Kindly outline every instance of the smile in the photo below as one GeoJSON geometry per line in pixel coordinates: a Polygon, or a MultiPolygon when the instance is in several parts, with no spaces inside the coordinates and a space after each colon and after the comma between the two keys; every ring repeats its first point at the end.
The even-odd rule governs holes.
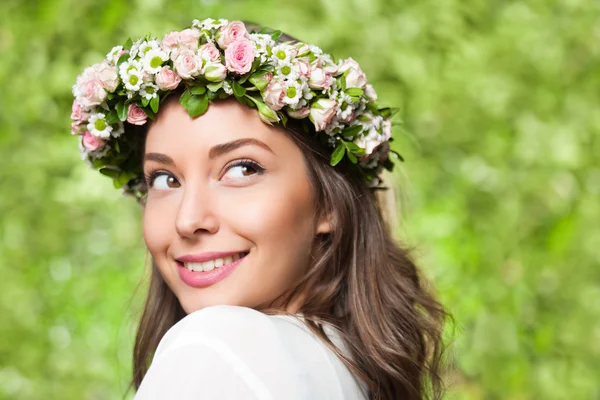
{"type": "Polygon", "coordinates": [[[232,253],[224,257],[208,260],[201,262],[183,261],[177,260],[177,268],[179,276],[182,282],[190,287],[201,288],[210,286],[223,280],[233,272],[246,258],[249,252],[232,253]]]}
{"type": "Polygon", "coordinates": [[[184,267],[190,271],[199,272],[207,272],[212,270],[216,268],[220,268],[228,265],[244,257],[249,252],[241,252],[236,254],[222,258],[218,258],[211,260],[203,262],[187,262],[183,263],[184,267]]]}

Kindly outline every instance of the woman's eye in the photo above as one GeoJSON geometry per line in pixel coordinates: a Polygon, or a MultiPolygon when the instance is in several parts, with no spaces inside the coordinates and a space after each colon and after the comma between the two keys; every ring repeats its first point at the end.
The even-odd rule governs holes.
{"type": "Polygon", "coordinates": [[[254,175],[261,174],[264,172],[264,168],[263,168],[256,163],[251,161],[239,161],[228,167],[227,172],[223,176],[223,180],[245,178],[254,175]]]}
{"type": "Polygon", "coordinates": [[[180,187],[179,182],[171,175],[164,173],[156,173],[151,176],[149,186],[155,189],[160,190],[166,190],[180,187]]]}

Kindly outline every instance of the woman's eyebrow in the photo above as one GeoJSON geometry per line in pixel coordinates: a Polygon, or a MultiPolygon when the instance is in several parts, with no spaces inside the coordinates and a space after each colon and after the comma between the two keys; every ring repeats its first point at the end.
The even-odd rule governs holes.
{"type": "Polygon", "coordinates": [[[175,164],[172,158],[164,154],[158,153],[148,153],[144,155],[144,163],[147,161],[156,161],[156,162],[168,165],[174,166],[175,164]]]}
{"type": "Polygon", "coordinates": [[[270,147],[261,141],[256,139],[250,138],[243,138],[237,140],[213,146],[209,152],[209,158],[211,159],[215,158],[240,147],[248,145],[256,145],[265,149],[272,153],[273,153],[270,147]]]}
{"type": "MultiPolygon", "coordinates": [[[[265,149],[272,153],[273,153],[270,147],[263,142],[259,140],[251,138],[243,138],[237,140],[213,146],[209,152],[209,158],[212,159],[244,146],[249,145],[256,145],[265,149]]],[[[173,166],[176,164],[171,157],[161,153],[148,153],[144,155],[144,163],[147,161],[153,161],[164,164],[173,166]]]]}

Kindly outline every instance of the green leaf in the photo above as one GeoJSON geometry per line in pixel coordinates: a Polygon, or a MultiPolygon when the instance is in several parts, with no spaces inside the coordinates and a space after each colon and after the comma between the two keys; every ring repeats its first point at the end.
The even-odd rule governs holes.
{"type": "Polygon", "coordinates": [[[357,159],[357,158],[353,153],[349,152],[348,151],[347,155],[350,161],[354,164],[356,164],[358,160],[357,159]]]}
{"type": "Polygon", "coordinates": [[[405,160],[397,151],[390,149],[390,152],[396,156],[401,162],[404,162],[405,160]]]}
{"type": "Polygon", "coordinates": [[[108,168],[102,168],[98,171],[102,174],[108,176],[112,178],[115,178],[122,172],[117,170],[108,168]]]}
{"type": "Polygon", "coordinates": [[[345,141],[343,142],[346,148],[351,152],[355,152],[360,150],[361,148],[356,144],[352,142],[345,142],[345,141]]]}
{"type": "Polygon", "coordinates": [[[150,102],[150,106],[153,112],[156,113],[158,112],[159,106],[160,98],[157,94],[150,102]]]}
{"type": "Polygon", "coordinates": [[[111,125],[116,123],[119,122],[119,117],[116,109],[113,109],[107,114],[106,119],[106,123],[111,125]]]}
{"type": "Polygon", "coordinates": [[[363,127],[360,125],[354,125],[347,128],[346,128],[342,131],[342,135],[345,137],[353,137],[357,135],[362,131],[363,127]]]}
{"type": "Polygon", "coordinates": [[[130,56],[130,54],[128,53],[123,53],[119,58],[117,62],[117,68],[124,62],[128,60],[130,56]]]}
{"type": "Polygon", "coordinates": [[[195,95],[201,95],[205,93],[206,91],[206,86],[195,86],[190,89],[190,92],[195,95]]]}
{"type": "Polygon", "coordinates": [[[187,104],[192,95],[189,89],[186,89],[182,95],[180,97],[179,101],[182,106],[186,109],[187,109],[187,104]]]}
{"type": "Polygon", "coordinates": [[[337,165],[342,159],[344,155],[346,150],[345,146],[341,143],[335,148],[331,156],[330,165],[333,166],[337,165]]]}
{"type": "Polygon", "coordinates": [[[399,111],[399,108],[391,108],[387,107],[385,108],[381,108],[378,110],[381,116],[382,116],[385,118],[390,118],[394,115],[399,111]]]}
{"type": "Polygon", "coordinates": [[[130,38],[132,37],[128,37],[128,38],[123,45],[123,48],[126,49],[130,49],[133,43],[132,39],[130,38]]]}
{"type": "Polygon", "coordinates": [[[235,80],[233,80],[232,83],[232,88],[235,96],[239,98],[243,97],[246,91],[246,89],[242,86],[235,80]]]}
{"type": "Polygon", "coordinates": [[[206,87],[207,88],[211,91],[216,93],[222,87],[223,83],[223,81],[220,82],[212,83],[207,84],[206,87]]]}
{"type": "Polygon", "coordinates": [[[271,38],[275,41],[279,40],[280,37],[282,33],[280,30],[276,30],[271,33],[271,38]]]}
{"type": "Polygon", "coordinates": [[[117,113],[119,121],[124,121],[127,119],[128,107],[124,101],[120,101],[122,102],[117,103],[116,108],[117,113]]]}
{"type": "Polygon", "coordinates": [[[143,99],[142,97],[141,103],[142,107],[147,107],[150,101],[150,100],[144,97],[143,99]]]}
{"type": "Polygon", "coordinates": [[[120,153],[120,147],[119,142],[117,139],[115,142],[115,149],[117,153],[120,153]]]}
{"type": "Polygon", "coordinates": [[[348,88],[344,91],[347,95],[355,97],[359,97],[363,95],[364,93],[363,89],[352,87],[354,88],[348,88]]]}
{"type": "Polygon", "coordinates": [[[186,105],[186,109],[190,117],[194,118],[204,114],[208,108],[208,97],[206,93],[203,95],[198,96],[193,94],[188,101],[186,105]]]}

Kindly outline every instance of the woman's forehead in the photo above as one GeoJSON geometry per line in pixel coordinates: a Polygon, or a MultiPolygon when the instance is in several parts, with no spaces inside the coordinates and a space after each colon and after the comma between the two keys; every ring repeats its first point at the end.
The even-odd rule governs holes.
{"type": "Polygon", "coordinates": [[[290,140],[281,130],[267,125],[260,120],[257,111],[232,99],[215,101],[211,103],[206,113],[196,118],[191,118],[183,107],[176,101],[169,101],[162,105],[159,115],[149,128],[146,140],[146,152],[157,151],[161,149],[176,148],[184,149],[189,148],[207,148],[223,143],[244,138],[253,138],[264,142],[268,142],[269,146],[277,147],[290,140]]]}

